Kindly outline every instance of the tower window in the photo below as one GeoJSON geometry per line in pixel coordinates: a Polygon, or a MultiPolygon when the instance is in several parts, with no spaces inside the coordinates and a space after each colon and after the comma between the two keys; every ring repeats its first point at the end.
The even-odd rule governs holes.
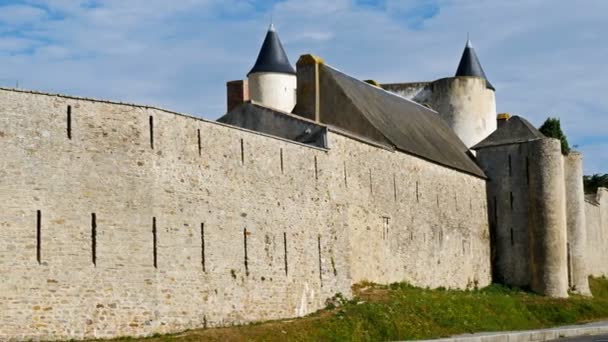
{"type": "Polygon", "coordinates": [[[72,140],[72,107],[69,105],[68,104],[67,111],[67,128],[66,126],[67,135],[68,139],[72,140]]]}
{"type": "Polygon", "coordinates": [[[154,268],[158,268],[157,259],[157,226],[156,217],[153,217],[152,231],[153,239],[153,264],[154,268]]]}
{"type": "Polygon", "coordinates": [[[154,123],[153,116],[149,116],[149,131],[150,145],[151,149],[154,149],[154,123]]]}
{"type": "Polygon", "coordinates": [[[91,217],[91,248],[92,262],[95,267],[97,259],[96,257],[97,233],[97,227],[96,214],[92,212],[91,217]]]}
{"type": "Polygon", "coordinates": [[[244,242],[243,240],[244,246],[244,264],[246,276],[249,276],[249,268],[248,249],[248,237],[249,233],[245,227],[243,230],[243,234],[244,242]]]}
{"type": "Polygon", "coordinates": [[[41,210],[37,210],[37,249],[36,247],[37,255],[37,261],[40,265],[41,261],[41,223],[42,217],[41,210]]]}

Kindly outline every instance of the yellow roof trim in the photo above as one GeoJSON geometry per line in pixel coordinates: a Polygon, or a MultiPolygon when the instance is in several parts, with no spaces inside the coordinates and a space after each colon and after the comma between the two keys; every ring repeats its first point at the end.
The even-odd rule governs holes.
{"type": "Polygon", "coordinates": [[[364,80],[366,81],[363,81],[367,83],[375,86],[381,88],[381,87],[380,83],[375,80],[364,80]]]}
{"type": "Polygon", "coordinates": [[[325,63],[323,59],[321,57],[310,54],[301,55],[297,63],[299,65],[306,65],[323,64],[325,63]]]}

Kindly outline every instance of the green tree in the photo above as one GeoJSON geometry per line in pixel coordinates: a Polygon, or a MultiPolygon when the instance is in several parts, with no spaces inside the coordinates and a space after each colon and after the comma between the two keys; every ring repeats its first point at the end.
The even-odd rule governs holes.
{"type": "Polygon", "coordinates": [[[583,176],[585,193],[590,194],[598,193],[597,192],[598,187],[603,187],[608,188],[608,174],[595,174],[590,176],[588,175],[583,176]]]}
{"type": "Polygon", "coordinates": [[[561,128],[560,119],[554,118],[549,117],[538,130],[547,137],[559,139],[561,142],[561,146],[562,154],[566,155],[570,152],[570,148],[566,137],[561,128]]]}

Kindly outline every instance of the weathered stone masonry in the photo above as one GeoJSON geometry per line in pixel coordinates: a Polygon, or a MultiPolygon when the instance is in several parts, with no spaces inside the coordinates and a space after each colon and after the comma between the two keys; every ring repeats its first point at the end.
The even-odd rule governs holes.
{"type": "Polygon", "coordinates": [[[133,336],[304,315],[325,306],[325,299],[339,292],[349,294],[351,284],[364,279],[379,282],[408,281],[416,285],[457,287],[484,286],[490,282],[489,247],[484,180],[401,153],[372,146],[342,133],[329,131],[330,150],[319,149],[154,108],[10,90],[0,91],[0,233],[0,339],[46,339],[133,336]]]}
{"type": "Polygon", "coordinates": [[[539,293],[555,297],[567,297],[569,291],[584,295],[591,295],[588,283],[588,275],[600,276],[605,274],[600,260],[605,260],[604,248],[606,241],[601,238],[605,226],[601,221],[601,200],[585,200],[583,189],[583,171],[582,155],[575,151],[563,156],[559,140],[546,137],[523,118],[500,115],[499,120],[499,129],[475,147],[478,153],[476,158],[489,178],[488,191],[492,243],[493,279],[498,282],[529,288],[539,293]]]}
{"type": "Polygon", "coordinates": [[[586,258],[587,262],[588,273],[594,276],[608,276],[608,251],[605,250],[608,245],[608,189],[604,188],[600,188],[595,195],[588,195],[585,204],[585,211],[587,227],[587,232],[586,236],[587,240],[586,258]]]}

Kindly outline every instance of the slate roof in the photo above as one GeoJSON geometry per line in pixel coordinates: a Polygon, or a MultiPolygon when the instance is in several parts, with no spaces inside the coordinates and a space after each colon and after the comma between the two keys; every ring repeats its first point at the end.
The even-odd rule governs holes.
{"type": "Polygon", "coordinates": [[[488,89],[495,90],[495,89],[489,81],[480,63],[476,53],[469,39],[467,42],[464,50],[458,67],[455,76],[473,76],[482,78],[486,80],[486,86],[488,89]]]}
{"type": "Polygon", "coordinates": [[[262,133],[305,144],[322,148],[327,148],[327,127],[299,116],[269,108],[255,102],[249,101],[238,106],[216,121],[262,133]]]}
{"type": "MultiPolygon", "coordinates": [[[[328,80],[333,80],[331,87],[336,86],[348,98],[356,112],[350,113],[351,116],[361,116],[399,150],[412,154],[427,160],[481,177],[486,178],[484,173],[473,160],[469,150],[453,131],[439,116],[436,112],[414,102],[379,88],[356,79],[326,65],[321,65],[321,71],[328,80]]],[[[337,108],[333,110],[341,110],[337,108]]]]}
{"type": "Polygon", "coordinates": [[[260,72],[271,72],[295,75],[296,71],[290,63],[281,42],[277,33],[272,24],[268,31],[254,66],[247,75],[248,76],[253,73],[260,72]]]}
{"type": "Polygon", "coordinates": [[[519,143],[546,138],[545,136],[529,122],[523,118],[518,116],[513,116],[485,139],[471,148],[475,150],[493,146],[519,143]]]}

